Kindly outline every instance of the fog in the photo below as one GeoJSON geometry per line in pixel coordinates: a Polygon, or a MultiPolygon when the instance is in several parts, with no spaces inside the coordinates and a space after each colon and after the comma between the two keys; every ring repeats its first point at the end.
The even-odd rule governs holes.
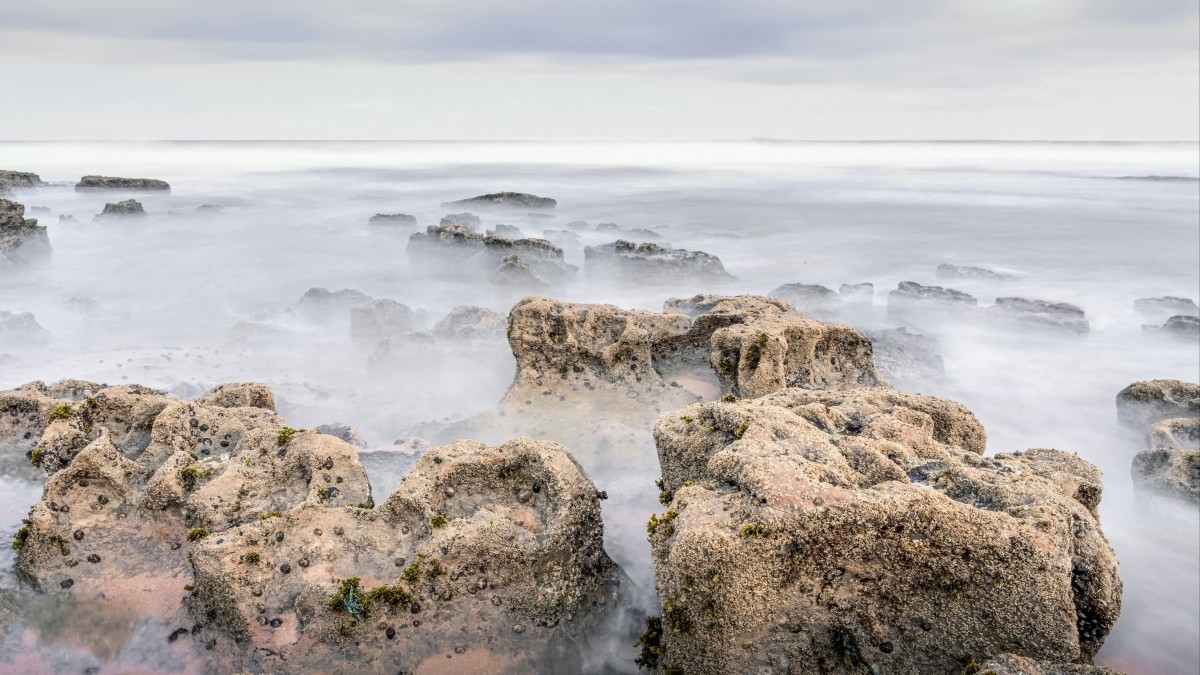
{"type": "MultiPolygon", "coordinates": [[[[367,224],[374,213],[412,213],[422,229],[454,210],[439,206],[448,201],[506,189],[557,198],[554,219],[481,213],[486,229],[509,223],[532,237],[579,220],[653,230],[674,247],[716,254],[736,280],[724,284],[623,282],[588,274],[580,245],[563,247],[580,274],[544,293],[557,299],[660,310],[664,300],[703,292],[765,294],[781,284],[875,284],[872,304],[828,316],[867,331],[901,325],[939,340],[946,378],[921,384],[919,391],[958,400],[976,413],[987,429],[989,453],[1047,447],[1076,452],[1105,472],[1101,522],[1120,559],[1125,588],[1122,614],[1097,661],[1130,673],[1194,673],[1200,660],[1200,521],[1196,509],[1133,490],[1129,466],[1141,440],[1117,427],[1114,396],[1132,381],[1160,378],[1200,380],[1200,343],[1143,330],[1166,319],[1135,312],[1135,298],[1200,295],[1200,147],[1196,143],[799,143],[761,142],[626,143],[0,143],[0,168],[36,172],[51,185],[10,195],[48,228],[54,254],[26,269],[0,269],[0,310],[33,313],[50,337],[28,342],[0,332],[0,389],[70,377],[115,384],[138,383],[190,398],[223,381],[263,380],[275,390],[281,414],[296,428],[338,422],[357,427],[371,449],[418,434],[432,422],[461,420],[494,407],[512,382],[516,363],[503,337],[466,343],[403,338],[375,359],[376,344],[352,339],[348,310],[310,311],[297,302],[312,287],[355,290],[422,310],[419,327],[428,328],[457,305],[480,305],[504,314],[522,295],[405,253],[413,227],[367,224]],[[1092,332],[1081,337],[967,313],[887,312],[887,293],[903,280],[950,287],[975,295],[982,308],[1007,295],[1072,304],[1085,310],[1092,332]],[[74,183],[85,173],[159,178],[172,183],[170,195],[75,192],[74,183]],[[92,220],[109,203],[130,195],[145,204],[146,218],[92,220]],[[939,263],[988,267],[1013,278],[938,278],[939,263]]],[[[657,508],[657,460],[651,439],[614,449],[571,448],[609,498],[604,504],[606,548],[638,587],[629,617],[658,612],[645,521],[657,508]]],[[[163,667],[161,636],[141,626],[111,648],[87,650],[34,629],[22,649],[39,644],[74,665],[163,667]]],[[[40,484],[12,476],[0,479],[0,526],[9,538],[40,493],[40,484]]],[[[413,457],[396,452],[365,460],[378,499],[397,484],[413,457]]],[[[595,663],[631,672],[634,647],[617,625],[595,663]]],[[[0,594],[20,593],[5,545],[0,594]]],[[[582,244],[604,244],[624,235],[576,228],[582,244]]],[[[571,427],[610,421],[598,410],[594,419],[562,420],[571,427]]]]}

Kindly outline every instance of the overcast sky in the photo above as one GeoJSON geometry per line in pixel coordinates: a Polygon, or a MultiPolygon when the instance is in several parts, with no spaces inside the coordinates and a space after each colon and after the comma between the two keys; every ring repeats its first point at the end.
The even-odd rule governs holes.
{"type": "Polygon", "coordinates": [[[466,139],[649,138],[1195,140],[1200,134],[1200,4],[1195,0],[608,0],[54,0],[0,0],[0,52],[7,80],[0,110],[0,139],[466,139]]]}

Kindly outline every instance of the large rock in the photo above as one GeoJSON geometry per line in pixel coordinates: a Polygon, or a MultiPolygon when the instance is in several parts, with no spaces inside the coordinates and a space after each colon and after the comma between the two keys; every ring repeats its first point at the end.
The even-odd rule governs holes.
{"type": "Polygon", "coordinates": [[[44,471],[32,465],[31,460],[50,422],[69,413],[69,404],[100,391],[104,385],[76,380],[65,380],[49,387],[42,381],[31,382],[9,391],[0,391],[0,474],[21,476],[31,480],[40,480],[44,478],[44,471]]]}
{"type": "Polygon", "coordinates": [[[506,239],[523,239],[527,236],[521,231],[519,227],[505,224],[497,224],[494,230],[487,231],[489,236],[494,236],[506,239]]]}
{"type": "Polygon", "coordinates": [[[351,336],[357,342],[372,345],[382,338],[395,337],[419,328],[423,322],[423,314],[414,310],[406,305],[390,299],[378,299],[365,304],[350,307],[350,318],[351,336]]]}
{"type": "Polygon", "coordinates": [[[75,191],[108,190],[165,191],[169,192],[171,188],[167,182],[158,179],[113,177],[94,175],[88,175],[82,177],[75,187],[75,191]]]}
{"type": "Polygon", "coordinates": [[[872,304],[874,296],[874,287],[872,283],[867,282],[852,284],[841,284],[839,287],[839,295],[842,300],[847,303],[860,304],[872,304]]]}
{"type": "Polygon", "coordinates": [[[385,214],[378,213],[369,218],[369,224],[407,226],[417,226],[417,220],[415,216],[402,213],[385,214]]]}
{"type": "Polygon", "coordinates": [[[901,281],[895,290],[891,291],[888,296],[888,310],[910,307],[932,307],[957,308],[976,307],[978,303],[977,299],[966,293],[953,289],[936,286],[927,286],[909,281],[901,281]]]}
{"type": "Polygon", "coordinates": [[[789,283],[778,287],[768,293],[769,297],[790,302],[800,313],[818,316],[832,313],[841,302],[839,294],[830,289],[819,285],[796,283],[789,283]]]}
{"type": "Polygon", "coordinates": [[[661,417],[655,429],[666,512],[648,524],[663,612],[643,638],[643,660],[685,673],[770,672],[958,673],[971,664],[1008,652],[1055,662],[1089,663],[1119,615],[1122,589],[1117,561],[1095,518],[1101,492],[1100,471],[1076,456],[1050,449],[982,457],[986,438],[977,419],[960,404],[881,389],[818,393],[793,389],[752,400],[698,404],[661,417]]]}
{"type": "Polygon", "coordinates": [[[1152,424],[1162,420],[1176,418],[1193,418],[1200,417],[1200,384],[1190,383],[1177,380],[1151,380],[1133,383],[1117,394],[1116,401],[1118,419],[1120,423],[1139,433],[1145,433],[1152,424]]]}
{"type": "Polygon", "coordinates": [[[484,235],[475,231],[468,226],[456,223],[446,224],[443,218],[443,224],[435,226],[427,226],[426,231],[411,234],[406,249],[410,255],[415,253],[424,256],[437,256],[454,260],[460,260],[473,256],[482,250],[484,235]]]}
{"type": "Polygon", "coordinates": [[[0,195],[4,194],[16,189],[27,189],[45,186],[46,184],[37,174],[29,172],[23,172],[7,170],[0,170],[0,195]]]}
{"type": "Polygon", "coordinates": [[[114,203],[106,203],[101,213],[96,215],[95,219],[99,220],[115,218],[136,217],[146,215],[143,205],[139,202],[133,199],[129,199],[114,203]]]}
{"type": "Polygon", "coordinates": [[[1093,665],[1064,663],[1050,663],[1012,654],[1003,654],[985,662],[975,671],[981,675],[1122,675],[1120,672],[1106,667],[1093,665]]]}
{"type": "Polygon", "coordinates": [[[456,306],[448,315],[437,322],[433,328],[433,334],[439,338],[450,339],[489,339],[501,337],[505,334],[507,323],[505,317],[489,309],[476,306],[456,306]]]}
{"type": "Polygon", "coordinates": [[[910,332],[904,327],[868,332],[873,345],[875,365],[880,375],[894,386],[909,390],[926,388],[940,384],[945,380],[944,360],[940,352],[942,346],[935,338],[910,332]]]}
{"type": "Polygon", "coordinates": [[[406,247],[410,256],[418,256],[420,260],[454,264],[453,270],[460,271],[464,262],[470,271],[492,275],[497,283],[509,284],[516,280],[532,288],[542,287],[532,277],[540,278],[543,284],[568,278],[576,273],[578,268],[565,262],[562,249],[543,239],[509,239],[491,234],[483,235],[463,225],[428,226],[426,231],[412,234],[406,247]],[[528,276],[522,266],[530,267],[534,274],[528,276]]]}
{"type": "Polygon", "coordinates": [[[584,248],[585,261],[589,274],[611,275],[639,281],[676,281],[682,279],[702,279],[712,281],[732,280],[732,276],[726,272],[720,258],[701,251],[689,251],[682,249],[675,249],[651,243],[636,244],[622,239],[612,243],[584,248]]]}
{"type": "Polygon", "coordinates": [[[616,235],[626,240],[649,241],[655,241],[661,239],[661,235],[656,231],[644,228],[626,228],[613,223],[599,223],[594,230],[595,232],[610,235],[616,235]]]}
{"type": "Polygon", "coordinates": [[[44,257],[51,251],[47,230],[44,226],[39,226],[36,218],[24,218],[25,208],[22,204],[5,199],[0,199],[0,266],[22,264],[44,257]]]}
{"type": "Polygon", "coordinates": [[[1143,326],[1143,330],[1195,342],[1200,337],[1200,317],[1192,315],[1176,315],[1168,318],[1162,326],[1143,326]]]}
{"type": "Polygon", "coordinates": [[[509,192],[487,194],[461,200],[443,203],[442,208],[465,208],[469,207],[482,208],[546,209],[554,209],[557,204],[556,200],[525,193],[509,192]]]}
{"type": "Polygon", "coordinates": [[[1135,456],[1132,463],[1132,479],[1137,487],[1200,505],[1200,417],[1164,419],[1152,425],[1147,433],[1147,448],[1135,456]]]}
{"type": "Polygon", "coordinates": [[[517,256],[524,262],[532,267],[539,276],[551,281],[559,281],[572,277],[579,269],[565,262],[563,250],[547,240],[535,238],[511,239],[500,236],[488,235],[483,240],[484,250],[482,264],[486,266],[494,266],[513,256],[517,256]]]}
{"type": "Polygon", "coordinates": [[[428,451],[389,498],[374,508],[324,506],[310,501],[277,517],[205,538],[193,555],[197,579],[190,603],[194,615],[211,617],[209,626],[222,632],[230,646],[243,652],[251,670],[302,672],[425,672],[584,672],[581,652],[617,599],[621,572],[605,553],[598,492],[568,451],[557,444],[520,438],[495,448],[468,440],[428,451]]]}
{"type": "Polygon", "coordinates": [[[546,290],[550,287],[550,283],[540,276],[534,268],[522,260],[520,256],[514,254],[503,257],[492,276],[491,281],[498,286],[506,287],[523,292],[533,292],[546,290]]]}
{"type": "Polygon", "coordinates": [[[1038,325],[1083,335],[1090,331],[1090,325],[1083,310],[1077,306],[1067,303],[1053,303],[1045,301],[1014,297],[1002,297],[996,299],[995,304],[988,308],[994,316],[1038,325]]]}
{"type": "Polygon", "coordinates": [[[39,324],[33,314],[28,312],[12,312],[0,309],[0,347],[42,345],[48,343],[51,337],[50,332],[39,324]]]}

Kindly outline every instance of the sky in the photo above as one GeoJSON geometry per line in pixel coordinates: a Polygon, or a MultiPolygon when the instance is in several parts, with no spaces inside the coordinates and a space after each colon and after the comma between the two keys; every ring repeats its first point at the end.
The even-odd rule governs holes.
{"type": "Polygon", "coordinates": [[[0,0],[0,49],[7,89],[0,110],[0,138],[9,140],[144,139],[681,139],[774,138],[802,139],[1195,140],[1200,136],[1200,4],[1194,0],[675,0],[391,0],[0,0]]]}

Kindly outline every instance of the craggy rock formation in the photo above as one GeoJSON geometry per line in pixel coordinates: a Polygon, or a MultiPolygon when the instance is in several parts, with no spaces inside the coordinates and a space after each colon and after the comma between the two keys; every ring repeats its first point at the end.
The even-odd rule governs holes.
{"type": "Polygon", "coordinates": [[[636,244],[622,239],[613,243],[592,247],[586,247],[584,251],[586,265],[589,273],[618,276],[641,281],[661,281],[691,278],[715,281],[734,279],[725,270],[719,258],[704,252],[670,248],[651,243],[636,244]]]}
{"type": "Polygon", "coordinates": [[[25,208],[22,204],[5,199],[0,199],[0,266],[22,264],[44,257],[51,252],[51,248],[46,228],[38,225],[37,218],[24,219],[25,208]]]}
{"type": "Polygon", "coordinates": [[[486,208],[550,209],[554,209],[557,204],[555,199],[540,197],[531,194],[511,192],[502,192],[482,195],[457,201],[442,203],[443,208],[465,208],[469,207],[486,208]]]}
{"type": "Polygon", "coordinates": [[[1117,394],[1116,401],[1118,419],[1120,423],[1141,434],[1155,423],[1162,420],[1176,418],[1193,418],[1200,417],[1200,385],[1176,380],[1152,380],[1133,383],[1117,394]]]}
{"type": "Polygon", "coordinates": [[[156,179],[111,177],[94,175],[82,176],[80,181],[75,187],[75,191],[106,190],[170,191],[170,186],[167,182],[156,179]]]}
{"type": "Polygon", "coordinates": [[[575,247],[583,246],[582,238],[576,233],[569,230],[543,230],[542,237],[560,248],[575,247]]]}
{"type": "Polygon", "coordinates": [[[790,302],[801,313],[818,315],[831,313],[841,301],[839,295],[832,290],[823,286],[817,285],[797,283],[781,285],[768,293],[769,297],[790,302]]]}
{"type": "Polygon", "coordinates": [[[50,332],[40,325],[33,314],[28,312],[17,313],[0,310],[0,347],[39,345],[49,342],[51,336],[50,332]]]}
{"type": "Polygon", "coordinates": [[[1164,419],[1151,426],[1147,435],[1147,448],[1134,457],[1132,465],[1132,475],[1134,483],[1137,487],[1200,505],[1200,417],[1164,419]]]}
{"type": "Polygon", "coordinates": [[[457,306],[445,317],[438,321],[433,328],[433,333],[436,337],[446,339],[485,339],[496,338],[504,335],[506,327],[506,321],[503,316],[489,309],[475,306],[457,306]]]}
{"type": "Polygon", "coordinates": [[[1183,339],[1194,341],[1200,338],[1200,317],[1189,315],[1177,315],[1171,317],[1161,326],[1143,326],[1143,330],[1183,339]]]}
{"type": "Polygon", "coordinates": [[[544,239],[508,239],[493,235],[483,235],[463,225],[428,226],[426,231],[411,234],[407,247],[408,254],[444,262],[470,262],[477,271],[490,271],[495,282],[506,285],[515,283],[535,288],[542,287],[550,280],[557,281],[573,275],[578,270],[575,266],[565,263],[562,249],[544,239]],[[532,276],[526,268],[532,269],[532,276]]]}
{"type": "Polygon", "coordinates": [[[487,235],[507,239],[525,239],[526,235],[521,231],[519,227],[505,224],[497,224],[494,230],[489,231],[487,235]]]}
{"type": "Polygon", "coordinates": [[[517,255],[509,255],[502,258],[490,281],[499,286],[504,286],[524,291],[535,291],[548,289],[551,285],[537,273],[531,266],[526,263],[517,255]]]}
{"type": "Polygon", "coordinates": [[[408,306],[390,299],[378,299],[365,304],[353,306],[349,309],[351,335],[354,341],[365,344],[374,344],[382,338],[393,337],[418,329],[423,321],[423,315],[408,306]]]}
{"type": "Polygon", "coordinates": [[[196,404],[231,408],[248,407],[260,408],[276,413],[276,404],[273,391],[266,384],[251,382],[239,382],[219,385],[196,399],[196,404]]]}
{"type": "Polygon", "coordinates": [[[885,380],[902,389],[920,389],[945,381],[944,361],[940,353],[941,345],[935,338],[910,332],[904,327],[876,331],[868,333],[874,347],[874,360],[877,371],[885,380]]]}
{"type": "Polygon", "coordinates": [[[322,287],[312,287],[298,301],[296,307],[297,312],[308,317],[321,320],[328,320],[345,317],[346,313],[356,307],[366,305],[374,300],[371,297],[355,289],[343,289],[332,292],[322,287]]]}
{"type": "Polygon", "coordinates": [[[15,189],[27,189],[41,187],[46,184],[37,174],[29,172],[23,172],[7,170],[0,170],[0,194],[4,194],[15,189]]]}
{"type": "Polygon", "coordinates": [[[874,287],[872,283],[868,282],[853,284],[841,284],[839,288],[839,295],[843,301],[848,303],[865,304],[869,304],[873,301],[874,293],[874,287]]]}
{"type": "Polygon", "coordinates": [[[512,239],[490,235],[483,238],[484,258],[482,263],[488,266],[503,264],[506,259],[512,256],[517,256],[532,267],[540,277],[554,281],[561,281],[574,275],[579,269],[565,262],[563,250],[547,240],[534,238],[512,239]]]}
{"type": "Polygon", "coordinates": [[[1013,275],[985,268],[969,266],[961,266],[946,264],[940,264],[937,268],[936,273],[938,278],[961,279],[1013,280],[1017,277],[1013,275]]]}
{"type": "Polygon", "coordinates": [[[193,556],[197,580],[190,607],[245,654],[245,666],[253,670],[368,672],[417,671],[438,664],[449,672],[546,672],[583,672],[578,653],[608,609],[615,606],[621,573],[604,551],[599,494],[587,475],[561,445],[521,437],[496,448],[468,440],[428,451],[388,499],[373,508],[325,506],[309,501],[275,518],[247,524],[201,542],[193,556]]]}
{"type": "Polygon", "coordinates": [[[996,303],[987,309],[994,315],[1001,318],[1016,320],[1071,332],[1082,335],[1090,332],[1090,325],[1083,310],[1077,306],[1066,303],[1052,303],[1044,301],[1013,297],[996,298],[996,303]]]}
{"type": "Polygon", "coordinates": [[[653,230],[642,228],[625,228],[613,223],[600,223],[595,227],[594,232],[612,235],[617,235],[627,240],[652,241],[661,239],[661,235],[657,232],[653,230]]]}
{"type": "Polygon", "coordinates": [[[479,228],[482,224],[481,218],[469,212],[454,214],[448,214],[440,219],[439,226],[446,227],[457,225],[470,229],[479,228]]]}
{"type": "Polygon", "coordinates": [[[478,233],[466,225],[454,223],[448,225],[443,218],[443,224],[435,226],[427,226],[426,231],[412,234],[409,239],[406,250],[411,254],[416,253],[421,255],[436,256],[449,259],[462,259],[475,255],[483,249],[483,240],[485,235],[478,233]]]}
{"type": "Polygon", "coordinates": [[[377,213],[368,220],[369,224],[390,225],[413,226],[417,226],[417,221],[416,217],[408,214],[400,213],[389,214],[377,213]]]}
{"type": "Polygon", "coordinates": [[[106,203],[102,212],[94,217],[96,220],[100,220],[112,218],[121,218],[135,216],[145,216],[146,213],[142,204],[132,198],[115,203],[106,203]]]}
{"type": "Polygon", "coordinates": [[[368,445],[357,428],[343,424],[338,423],[318,425],[315,429],[315,431],[333,436],[357,448],[367,448],[368,445]]]}
{"type": "Polygon", "coordinates": [[[1050,663],[1012,654],[1002,654],[983,663],[976,672],[980,675],[1122,675],[1122,673],[1106,667],[1081,664],[1050,663]]]}
{"type": "Polygon", "coordinates": [[[1117,561],[1095,518],[1101,491],[1099,470],[1076,456],[1050,449],[981,457],[986,441],[979,421],[959,403],[883,389],[816,392],[791,389],[757,399],[697,404],[661,417],[655,428],[666,512],[648,523],[663,611],[643,637],[642,661],[688,673],[765,672],[956,673],[998,654],[1011,653],[1058,662],[1090,662],[1119,615],[1122,589],[1117,561]]]}
{"type": "Polygon", "coordinates": [[[38,588],[89,601],[128,602],[160,617],[173,615],[192,577],[188,557],[196,542],[240,524],[259,521],[303,503],[341,505],[371,501],[370,488],[352,447],[330,435],[287,429],[280,418],[266,408],[236,405],[241,402],[264,401],[263,385],[229,385],[191,404],[136,385],[97,389],[89,383],[80,384],[90,394],[73,404],[62,400],[47,416],[49,422],[32,459],[50,472],[42,500],[35,504],[16,540],[18,572],[38,588]]]}
{"type": "Polygon", "coordinates": [[[9,391],[0,392],[0,474],[19,475],[38,480],[44,477],[44,471],[33,466],[30,460],[52,418],[61,417],[65,411],[59,407],[100,391],[104,385],[77,380],[66,380],[49,386],[40,381],[31,382],[9,391]]]}
{"type": "Polygon", "coordinates": [[[897,289],[890,292],[888,296],[888,310],[901,309],[913,306],[938,306],[948,308],[957,308],[974,307],[978,305],[977,299],[966,293],[952,289],[935,286],[926,286],[910,281],[899,282],[897,289]]]}
{"type": "Polygon", "coordinates": [[[1134,301],[1134,308],[1140,312],[1151,316],[1174,315],[1195,316],[1200,314],[1200,308],[1193,299],[1169,296],[1155,298],[1142,298],[1134,301]]]}

